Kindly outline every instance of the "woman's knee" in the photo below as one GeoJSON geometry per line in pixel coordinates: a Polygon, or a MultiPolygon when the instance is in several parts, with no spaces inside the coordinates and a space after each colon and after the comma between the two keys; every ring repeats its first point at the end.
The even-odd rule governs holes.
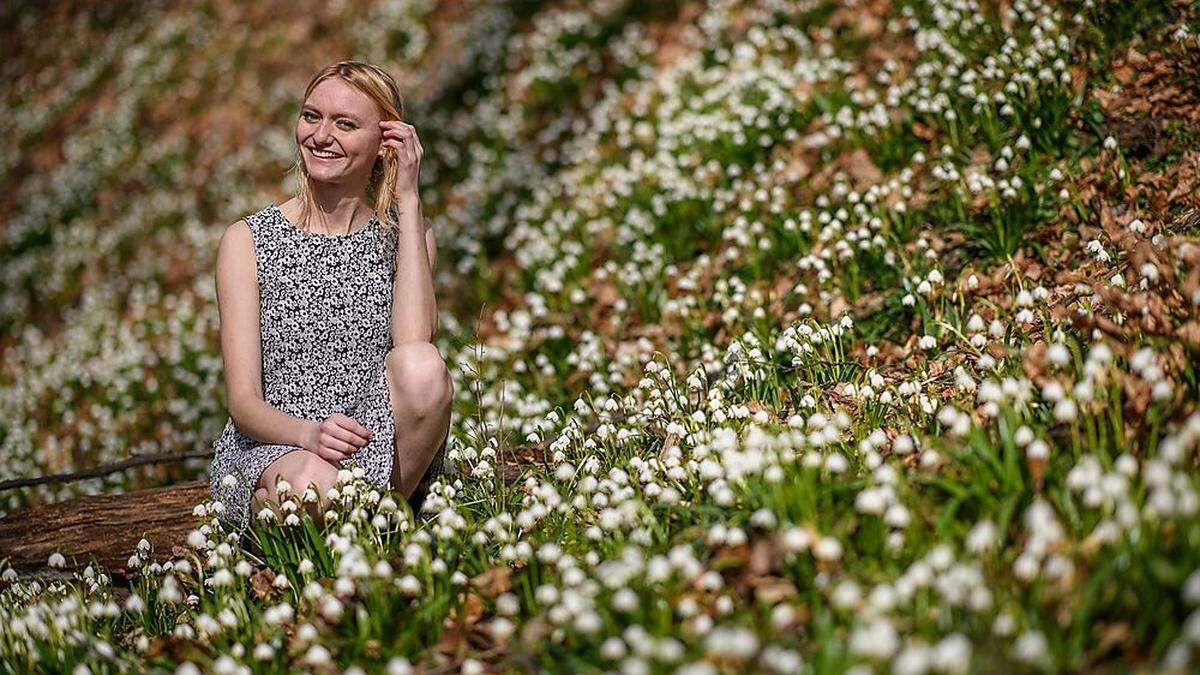
{"type": "Polygon", "coordinates": [[[399,344],[386,355],[386,364],[390,385],[394,394],[401,398],[397,403],[410,413],[420,416],[432,416],[440,414],[451,402],[454,390],[450,373],[440,353],[433,344],[426,342],[413,342],[399,344]]]}
{"type": "MultiPolygon", "coordinates": [[[[279,458],[276,474],[288,483],[292,494],[301,495],[309,487],[311,483],[315,483],[318,491],[322,494],[331,486],[336,478],[337,470],[328,462],[310,452],[300,450],[287,453],[279,458]]],[[[274,480],[274,475],[268,478],[274,480]]]]}

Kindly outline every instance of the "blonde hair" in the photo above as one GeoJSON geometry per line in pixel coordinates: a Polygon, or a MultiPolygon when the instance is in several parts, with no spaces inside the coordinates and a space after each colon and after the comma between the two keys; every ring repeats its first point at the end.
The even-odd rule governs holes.
{"type": "MultiPolygon", "coordinates": [[[[301,100],[306,100],[321,82],[336,77],[357,89],[370,98],[378,106],[381,120],[404,119],[404,103],[397,84],[393,77],[381,67],[359,61],[347,60],[324,67],[309,82],[301,100]]],[[[380,187],[394,185],[400,167],[396,149],[385,145],[382,156],[376,158],[367,187],[368,198],[372,200],[375,217],[388,234],[398,234],[398,211],[392,190],[380,187]]],[[[317,208],[313,195],[312,179],[308,172],[299,147],[296,148],[296,164],[291,170],[298,186],[297,195],[301,205],[300,226],[305,228],[311,215],[317,208]]]]}

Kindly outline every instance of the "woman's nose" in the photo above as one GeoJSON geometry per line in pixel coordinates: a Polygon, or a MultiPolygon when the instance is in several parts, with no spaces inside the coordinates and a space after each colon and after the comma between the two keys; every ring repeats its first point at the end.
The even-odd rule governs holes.
{"type": "Polygon", "coordinates": [[[329,128],[323,121],[314,133],[314,142],[320,145],[326,145],[331,139],[332,135],[329,128]]]}

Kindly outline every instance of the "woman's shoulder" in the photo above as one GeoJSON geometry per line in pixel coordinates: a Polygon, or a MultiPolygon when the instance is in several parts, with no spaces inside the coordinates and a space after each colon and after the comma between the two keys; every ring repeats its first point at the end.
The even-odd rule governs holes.
{"type": "Polygon", "coordinates": [[[230,227],[244,227],[249,230],[252,234],[257,236],[263,229],[273,224],[274,221],[273,214],[276,204],[272,203],[268,203],[253,211],[246,213],[239,219],[232,223],[230,227]]]}
{"type": "Polygon", "coordinates": [[[272,221],[271,212],[275,204],[268,204],[256,210],[245,214],[241,217],[226,226],[223,240],[239,241],[252,248],[256,248],[264,230],[272,221]]]}

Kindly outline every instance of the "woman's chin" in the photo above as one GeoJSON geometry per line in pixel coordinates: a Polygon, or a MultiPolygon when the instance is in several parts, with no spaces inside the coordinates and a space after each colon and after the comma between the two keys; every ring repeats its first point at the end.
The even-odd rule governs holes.
{"type": "Polygon", "coordinates": [[[319,166],[318,167],[308,166],[308,175],[315,180],[319,180],[325,182],[340,182],[344,177],[344,173],[340,170],[319,166]]]}

